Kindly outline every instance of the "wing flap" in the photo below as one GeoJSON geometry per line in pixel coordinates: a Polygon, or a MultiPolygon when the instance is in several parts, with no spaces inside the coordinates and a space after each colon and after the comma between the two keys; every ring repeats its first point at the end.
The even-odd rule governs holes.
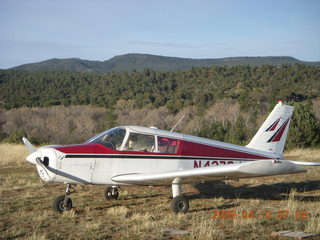
{"type": "Polygon", "coordinates": [[[197,168],[195,169],[155,173],[152,174],[148,173],[140,173],[124,174],[115,176],[111,179],[116,182],[130,184],[143,184],[141,185],[155,184],[159,185],[172,183],[173,179],[177,178],[181,179],[182,183],[185,183],[203,180],[218,180],[238,178],[243,178],[263,176],[287,174],[296,173],[306,172],[307,170],[295,164],[287,161],[260,160],[251,162],[239,164],[233,164],[222,166],[217,167],[197,168]]]}

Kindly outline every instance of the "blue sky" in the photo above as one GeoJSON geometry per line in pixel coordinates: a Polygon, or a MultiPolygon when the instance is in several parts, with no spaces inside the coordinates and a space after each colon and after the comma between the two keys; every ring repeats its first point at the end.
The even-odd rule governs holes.
{"type": "Polygon", "coordinates": [[[168,56],[198,58],[215,58],[241,56],[292,56],[301,60],[310,61],[320,61],[320,0],[233,0],[157,0],[58,0],[0,0],[0,68],[8,68],[22,64],[41,61],[52,58],[67,58],[74,57],[91,60],[106,60],[114,56],[129,53],[145,53],[168,56]]]}

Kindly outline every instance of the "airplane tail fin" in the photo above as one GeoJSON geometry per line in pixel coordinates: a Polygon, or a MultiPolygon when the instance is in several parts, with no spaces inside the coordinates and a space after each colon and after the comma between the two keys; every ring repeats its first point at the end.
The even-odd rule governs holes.
{"type": "Polygon", "coordinates": [[[282,101],[279,101],[253,138],[250,142],[246,147],[258,150],[266,151],[278,154],[282,154],[286,140],[289,128],[291,118],[294,108],[291,106],[283,104],[282,101]]]}

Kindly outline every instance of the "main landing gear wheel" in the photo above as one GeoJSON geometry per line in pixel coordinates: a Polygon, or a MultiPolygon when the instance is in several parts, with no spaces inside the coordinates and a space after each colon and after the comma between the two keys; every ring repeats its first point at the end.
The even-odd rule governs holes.
{"type": "Polygon", "coordinates": [[[66,196],[64,195],[60,195],[54,200],[53,207],[54,210],[59,213],[64,213],[62,212],[71,210],[73,205],[72,200],[70,197],[67,197],[66,202],[65,201],[66,196]]]}
{"type": "Polygon", "coordinates": [[[179,195],[175,197],[174,197],[171,202],[171,208],[174,212],[175,213],[186,213],[188,211],[189,207],[189,202],[187,198],[183,195],[179,195]]]}
{"type": "Polygon", "coordinates": [[[110,186],[106,188],[103,194],[103,195],[106,200],[117,199],[119,195],[119,192],[118,187],[117,187],[110,186]]]}

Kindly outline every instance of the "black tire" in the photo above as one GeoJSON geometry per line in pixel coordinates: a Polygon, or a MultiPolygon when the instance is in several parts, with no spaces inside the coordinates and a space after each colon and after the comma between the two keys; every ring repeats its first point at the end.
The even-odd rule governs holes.
{"type": "Polygon", "coordinates": [[[53,203],[53,207],[54,211],[58,212],[59,213],[63,213],[64,211],[68,211],[72,209],[73,204],[71,199],[72,198],[68,197],[67,203],[66,205],[68,206],[64,206],[64,203],[65,195],[61,195],[59,196],[55,199],[53,203]]]}
{"type": "Polygon", "coordinates": [[[189,207],[189,202],[187,198],[183,195],[179,195],[172,199],[171,204],[171,209],[172,209],[174,213],[186,213],[188,211],[189,207]]]}
{"type": "Polygon", "coordinates": [[[103,195],[106,200],[117,199],[119,195],[119,192],[117,187],[115,188],[114,189],[114,194],[112,194],[112,190],[113,188],[109,186],[109,187],[106,188],[103,195]]]}

